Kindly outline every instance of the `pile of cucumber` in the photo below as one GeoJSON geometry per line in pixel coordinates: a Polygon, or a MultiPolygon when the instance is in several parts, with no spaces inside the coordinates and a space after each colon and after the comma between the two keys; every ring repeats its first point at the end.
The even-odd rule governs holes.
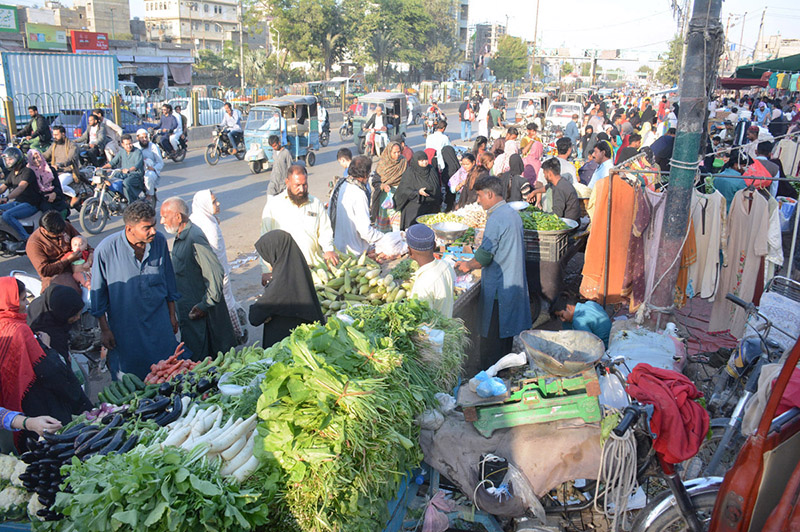
{"type": "Polygon", "coordinates": [[[159,386],[156,384],[147,385],[134,374],[124,374],[121,379],[111,383],[102,391],[98,395],[98,402],[119,405],[130,403],[134,399],[154,398],[157,393],[159,386]]]}

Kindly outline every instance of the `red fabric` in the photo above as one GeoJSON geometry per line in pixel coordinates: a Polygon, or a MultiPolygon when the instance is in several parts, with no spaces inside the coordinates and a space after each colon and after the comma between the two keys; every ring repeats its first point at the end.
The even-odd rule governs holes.
{"type": "MultiPolygon", "coordinates": [[[[754,177],[771,178],[772,176],[763,164],[757,160],[754,160],[753,164],[749,165],[743,175],[743,177],[749,176],[754,177]]],[[[772,179],[745,179],[744,181],[748,186],[752,185],[756,188],[768,188],[772,183],[772,179]]]]}
{"type": "Polygon", "coordinates": [[[654,405],[654,412],[650,422],[651,431],[656,434],[654,449],[666,462],[676,464],[692,457],[697,453],[709,429],[709,416],[705,409],[693,400],[703,395],[687,377],[677,372],[653,367],[645,363],[640,363],[633,370],[627,380],[628,385],[627,390],[629,394],[641,403],[654,405]]]}
{"type": "MultiPolygon", "coordinates": [[[[780,402],[775,415],[777,416],[782,414],[794,407],[800,407],[800,369],[796,368],[795,367],[780,402]]],[[[770,386],[774,386],[777,379],[774,379],[770,386]]]]}
{"type": "Polygon", "coordinates": [[[35,380],[34,366],[46,355],[26,323],[26,315],[19,312],[19,293],[17,281],[11,277],[0,277],[0,406],[18,412],[22,412],[22,399],[35,380]]]}
{"type": "Polygon", "coordinates": [[[428,148],[424,150],[424,151],[427,156],[429,164],[433,164],[433,159],[436,155],[436,150],[432,148],[428,148]]]}

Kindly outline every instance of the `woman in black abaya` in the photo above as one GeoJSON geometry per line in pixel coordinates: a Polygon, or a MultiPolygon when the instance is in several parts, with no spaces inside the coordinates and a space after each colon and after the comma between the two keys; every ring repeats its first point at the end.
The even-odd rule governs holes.
{"type": "Polygon", "coordinates": [[[273,274],[272,280],[249,309],[249,321],[255,328],[263,324],[262,346],[267,348],[289,336],[292,329],[302,324],[324,321],[324,317],[305,258],[289,233],[281,230],[274,230],[265,234],[256,242],[255,247],[262,259],[271,265],[273,274]]]}
{"type": "Polygon", "coordinates": [[[419,216],[439,212],[441,204],[441,189],[437,175],[429,163],[427,155],[422,151],[418,151],[414,155],[402,177],[400,184],[395,194],[395,207],[401,211],[401,229],[404,230],[411,226],[419,216]]]}

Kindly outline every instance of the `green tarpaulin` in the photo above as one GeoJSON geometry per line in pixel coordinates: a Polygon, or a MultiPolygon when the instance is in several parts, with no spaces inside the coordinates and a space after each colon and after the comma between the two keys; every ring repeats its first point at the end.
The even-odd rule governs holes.
{"type": "Polygon", "coordinates": [[[741,66],[736,69],[735,78],[759,79],[766,72],[787,72],[791,73],[800,72],[800,54],[759,62],[741,66]]]}

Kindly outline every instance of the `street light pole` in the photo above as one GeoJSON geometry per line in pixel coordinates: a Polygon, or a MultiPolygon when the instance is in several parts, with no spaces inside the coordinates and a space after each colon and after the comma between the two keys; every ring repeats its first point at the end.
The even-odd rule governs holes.
{"type": "Polygon", "coordinates": [[[531,87],[533,87],[533,78],[534,66],[536,62],[537,35],[538,31],[539,2],[539,0],[537,0],[536,7],[535,23],[534,28],[533,51],[531,62],[530,79],[531,77],[531,87]]]}
{"type": "Polygon", "coordinates": [[[239,0],[238,8],[239,12],[240,53],[240,74],[241,88],[242,96],[244,96],[245,85],[244,62],[243,23],[243,10],[241,0],[239,0]]]}
{"type": "Polygon", "coordinates": [[[114,8],[110,8],[111,20],[111,38],[115,40],[115,33],[114,14],[114,8]]]}

